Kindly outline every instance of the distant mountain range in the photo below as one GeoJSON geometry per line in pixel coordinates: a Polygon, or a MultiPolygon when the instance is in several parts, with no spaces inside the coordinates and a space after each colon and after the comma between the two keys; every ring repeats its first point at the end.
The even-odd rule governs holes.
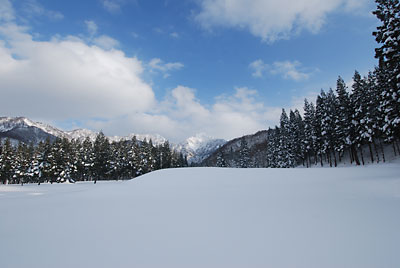
{"type": "MultiPolygon", "coordinates": [[[[45,141],[48,137],[52,142],[57,138],[66,138],[70,140],[83,140],[87,137],[94,142],[98,133],[87,129],[78,129],[70,131],[64,131],[44,123],[36,122],[24,117],[0,117],[0,141],[9,138],[14,146],[20,142],[37,144],[41,141],[45,141]]],[[[222,139],[216,139],[209,137],[204,134],[198,134],[197,136],[191,137],[180,143],[175,144],[173,143],[170,144],[171,148],[182,153],[187,156],[189,163],[199,163],[211,155],[216,150],[225,144],[227,142],[222,139]]],[[[108,137],[110,141],[129,140],[135,136],[137,140],[142,141],[146,139],[148,142],[151,138],[153,145],[159,145],[165,143],[167,139],[157,134],[129,134],[131,135],[121,137],[119,136],[114,136],[108,137]]]]}

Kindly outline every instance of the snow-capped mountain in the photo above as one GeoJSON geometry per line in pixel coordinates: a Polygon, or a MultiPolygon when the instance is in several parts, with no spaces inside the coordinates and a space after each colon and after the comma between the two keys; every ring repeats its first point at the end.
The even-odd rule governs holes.
{"type": "Polygon", "coordinates": [[[220,139],[216,139],[208,136],[203,133],[201,133],[189,138],[185,141],[175,146],[176,150],[181,152],[186,155],[189,163],[199,163],[208,157],[216,150],[225,144],[227,140],[220,139]]]}
{"type": "MultiPolygon", "coordinates": [[[[45,141],[48,137],[52,142],[57,138],[66,138],[70,140],[78,140],[82,141],[88,137],[92,142],[96,139],[98,132],[93,131],[86,129],[78,129],[70,131],[64,131],[49,125],[38,122],[34,122],[27,118],[23,117],[0,117],[0,141],[3,139],[9,138],[13,144],[18,144],[20,142],[37,144],[41,141],[45,141]]],[[[216,150],[226,143],[226,141],[221,139],[216,139],[209,137],[204,134],[199,134],[189,138],[183,142],[176,144],[171,143],[170,145],[173,149],[186,155],[189,162],[192,163],[199,163],[212,154],[216,150]]],[[[130,140],[135,136],[138,141],[151,140],[154,145],[160,145],[165,143],[167,139],[157,134],[131,134],[127,136],[114,136],[108,137],[110,141],[130,140]]]]}
{"type": "Polygon", "coordinates": [[[66,133],[56,128],[46,124],[38,122],[34,122],[24,117],[0,117],[0,132],[4,133],[5,132],[11,131],[20,128],[35,128],[39,129],[48,134],[57,137],[64,137],[66,133]]]}
{"type": "Polygon", "coordinates": [[[11,140],[12,144],[16,144],[19,142],[38,144],[41,141],[45,141],[48,137],[52,142],[57,137],[63,137],[63,133],[62,131],[45,124],[33,122],[27,118],[21,117],[17,117],[13,118],[9,117],[0,117],[0,140],[7,138],[11,140]]]}
{"type": "Polygon", "coordinates": [[[85,140],[88,136],[90,140],[93,141],[95,140],[98,134],[98,132],[96,132],[86,129],[75,129],[75,130],[64,132],[69,140],[74,140],[72,139],[83,141],[81,140],[85,140]]]}
{"type": "MultiPolygon", "coordinates": [[[[66,138],[70,140],[78,140],[82,141],[88,137],[92,142],[96,139],[98,132],[93,131],[86,129],[77,129],[70,131],[64,131],[46,124],[38,122],[34,122],[27,118],[23,117],[0,117],[0,138],[9,138],[13,140],[29,143],[30,141],[37,145],[40,141],[44,141],[48,136],[52,141],[56,138],[66,138]]],[[[146,139],[148,141],[151,139],[154,145],[159,145],[164,143],[167,139],[157,134],[153,135],[147,134],[131,134],[127,136],[114,136],[108,137],[110,141],[131,140],[135,135],[137,140],[142,141],[146,139]]]]}
{"type": "Polygon", "coordinates": [[[163,144],[168,140],[162,136],[158,134],[133,134],[133,133],[126,136],[114,136],[108,137],[110,141],[116,141],[127,140],[131,140],[134,136],[139,141],[145,141],[143,140],[149,141],[151,140],[153,145],[161,145],[163,144]]]}

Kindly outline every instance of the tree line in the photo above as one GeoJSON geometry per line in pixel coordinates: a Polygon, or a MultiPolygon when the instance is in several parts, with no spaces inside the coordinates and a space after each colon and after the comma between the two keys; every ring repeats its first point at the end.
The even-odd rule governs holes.
{"type": "Polygon", "coordinates": [[[155,146],[151,140],[138,141],[134,136],[131,140],[123,140],[111,143],[101,131],[93,142],[88,138],[82,141],[57,138],[53,143],[49,139],[36,145],[21,143],[17,146],[13,146],[8,138],[2,145],[0,142],[0,182],[14,184],[54,182],[77,181],[118,180],[130,179],[158,169],[184,167],[188,165],[186,158],[181,154],[171,149],[168,140],[163,144],[155,146]]]}
{"type": "Polygon", "coordinates": [[[353,77],[353,83],[350,90],[340,76],[337,81],[335,93],[332,89],[326,92],[322,90],[318,96],[315,104],[305,99],[303,117],[298,110],[290,111],[289,116],[283,108],[280,120],[280,125],[268,130],[265,147],[257,149],[248,148],[246,139],[242,138],[238,153],[229,153],[225,155],[221,152],[217,153],[216,166],[255,167],[292,167],[303,164],[308,167],[314,164],[336,166],[347,155],[351,162],[359,165],[364,164],[366,156],[373,162],[385,162],[384,144],[391,144],[395,155],[400,155],[400,10],[399,0],[376,0],[377,8],[373,13],[382,23],[373,34],[380,47],[375,49],[375,56],[380,64],[371,72],[363,78],[356,70],[353,77]],[[368,148],[365,155],[363,148],[368,148]]]}
{"type": "Polygon", "coordinates": [[[371,162],[385,162],[384,144],[391,144],[395,155],[400,155],[399,139],[400,135],[400,103],[392,101],[394,96],[387,93],[388,72],[383,68],[376,68],[374,72],[370,72],[367,77],[361,78],[360,74],[356,71],[353,78],[352,92],[348,91],[345,83],[340,76],[337,81],[336,94],[331,88],[328,92],[322,91],[318,96],[315,104],[305,99],[304,108],[304,116],[302,117],[298,110],[290,111],[289,116],[283,108],[280,120],[280,126],[269,130],[268,145],[266,152],[266,165],[273,167],[291,167],[302,164],[308,167],[314,164],[337,166],[346,154],[351,163],[358,165],[364,164],[367,156],[371,162]],[[363,151],[367,147],[367,154],[363,151]]]}

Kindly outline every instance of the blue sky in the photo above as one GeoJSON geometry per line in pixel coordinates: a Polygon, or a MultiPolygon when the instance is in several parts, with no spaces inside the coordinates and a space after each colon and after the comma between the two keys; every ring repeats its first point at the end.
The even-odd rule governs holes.
{"type": "Polygon", "coordinates": [[[64,129],[83,128],[102,130],[109,135],[126,135],[130,133],[158,133],[174,141],[178,141],[199,133],[229,139],[273,126],[278,122],[281,108],[301,108],[305,97],[313,100],[320,90],[334,87],[339,74],[350,84],[355,68],[364,75],[375,66],[374,51],[376,44],[371,33],[379,23],[371,13],[375,6],[374,2],[365,0],[199,0],[177,1],[112,0],[62,1],[40,0],[0,0],[0,58],[4,64],[0,71],[0,90],[3,96],[0,101],[0,114],[4,116],[26,116],[35,120],[47,122],[64,129]]]}

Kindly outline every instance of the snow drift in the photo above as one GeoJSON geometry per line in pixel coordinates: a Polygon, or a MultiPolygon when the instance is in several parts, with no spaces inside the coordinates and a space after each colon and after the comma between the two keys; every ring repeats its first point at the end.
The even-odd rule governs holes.
{"type": "Polygon", "coordinates": [[[164,267],[305,267],[342,267],[400,267],[399,247],[400,235],[400,165],[393,164],[372,166],[363,168],[309,169],[236,169],[196,168],[160,170],[126,182],[99,182],[95,185],[87,183],[30,185],[18,186],[12,185],[0,186],[0,266],[9,268],[24,267],[164,267]]]}

